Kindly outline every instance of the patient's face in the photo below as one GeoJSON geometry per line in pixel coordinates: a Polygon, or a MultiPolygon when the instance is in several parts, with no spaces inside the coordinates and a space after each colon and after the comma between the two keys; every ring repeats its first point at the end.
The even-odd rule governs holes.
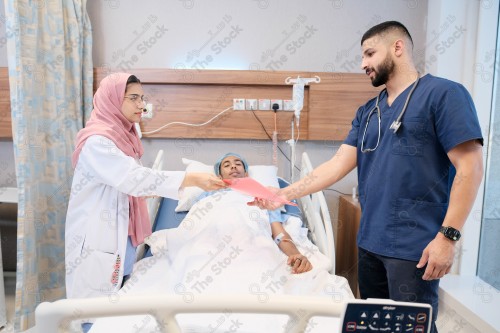
{"type": "Polygon", "coordinates": [[[243,162],[239,158],[232,156],[227,156],[221,163],[220,169],[221,179],[227,179],[242,178],[247,176],[247,173],[245,171],[243,162]]]}

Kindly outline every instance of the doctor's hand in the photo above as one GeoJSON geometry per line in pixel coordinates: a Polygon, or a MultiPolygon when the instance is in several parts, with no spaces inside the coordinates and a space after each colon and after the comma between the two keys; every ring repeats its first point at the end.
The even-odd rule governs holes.
{"type": "MultiPolygon", "coordinates": [[[[258,198],[257,197],[251,202],[246,203],[250,206],[256,206],[260,208],[260,209],[275,210],[284,205],[280,202],[258,198]]],[[[288,200],[285,195],[281,193],[280,189],[272,187],[268,187],[268,188],[271,192],[275,193],[276,197],[280,197],[281,199],[288,200]]]]}
{"type": "Polygon", "coordinates": [[[205,191],[211,191],[226,188],[227,184],[225,183],[218,177],[213,174],[207,173],[187,173],[181,185],[181,188],[192,186],[196,186],[201,188],[205,191]]]}
{"type": "Polygon", "coordinates": [[[428,264],[422,277],[423,280],[429,280],[440,279],[450,271],[454,259],[456,242],[449,240],[440,233],[438,233],[434,240],[431,241],[424,250],[419,262],[416,267],[421,268],[428,264]]]}

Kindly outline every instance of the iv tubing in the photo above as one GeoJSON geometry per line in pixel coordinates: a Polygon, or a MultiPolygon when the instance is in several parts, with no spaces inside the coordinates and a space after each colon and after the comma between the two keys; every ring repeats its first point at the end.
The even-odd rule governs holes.
{"type": "Polygon", "coordinates": [[[273,142],[273,164],[277,167],[278,167],[277,154],[278,136],[277,129],[277,116],[275,111],[274,116],[274,123],[273,142]]]}

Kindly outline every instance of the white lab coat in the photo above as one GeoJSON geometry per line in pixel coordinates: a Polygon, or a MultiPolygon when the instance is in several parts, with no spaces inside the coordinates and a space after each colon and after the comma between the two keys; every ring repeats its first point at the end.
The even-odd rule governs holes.
{"type": "Polygon", "coordinates": [[[157,171],[141,166],[140,161],[126,155],[110,140],[102,136],[95,135],[88,138],[81,151],[74,174],[67,215],[65,235],[66,289],[68,298],[79,298],[105,296],[110,297],[119,289],[122,283],[129,222],[129,204],[128,195],[138,196],[155,195],[177,199],[179,189],[186,172],[174,171],[157,171]],[[119,273],[118,282],[112,283],[112,277],[115,267],[119,273]]]}

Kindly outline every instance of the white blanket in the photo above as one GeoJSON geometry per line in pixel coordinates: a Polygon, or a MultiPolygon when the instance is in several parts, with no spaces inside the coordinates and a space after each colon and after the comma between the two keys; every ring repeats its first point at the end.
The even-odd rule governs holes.
{"type": "MultiPolygon", "coordinates": [[[[136,263],[133,274],[118,294],[109,296],[118,300],[122,295],[140,293],[171,293],[179,295],[187,302],[194,302],[198,295],[243,294],[254,295],[260,302],[264,302],[274,295],[283,294],[326,297],[336,303],[353,297],[347,282],[344,278],[329,274],[330,262],[307,237],[307,230],[301,227],[301,220],[291,217],[284,225],[302,254],[308,257],[313,266],[312,271],[301,274],[291,274],[286,255],[282,253],[272,239],[267,212],[245,204],[252,199],[236,192],[227,191],[206,198],[195,204],[178,228],[155,232],[148,241],[152,248],[153,256],[136,263]]],[[[267,315],[257,318],[250,314],[235,314],[229,309],[223,314],[183,315],[176,316],[184,332],[285,332],[287,316],[267,315]]],[[[124,318],[105,318],[97,320],[90,332],[157,332],[156,323],[150,316],[131,316],[124,318]]],[[[330,318],[313,317],[310,332],[316,332],[320,322],[324,324],[324,331],[332,332],[332,325],[338,325],[330,318]]],[[[296,308],[300,312],[300,303],[296,308]]]]}

